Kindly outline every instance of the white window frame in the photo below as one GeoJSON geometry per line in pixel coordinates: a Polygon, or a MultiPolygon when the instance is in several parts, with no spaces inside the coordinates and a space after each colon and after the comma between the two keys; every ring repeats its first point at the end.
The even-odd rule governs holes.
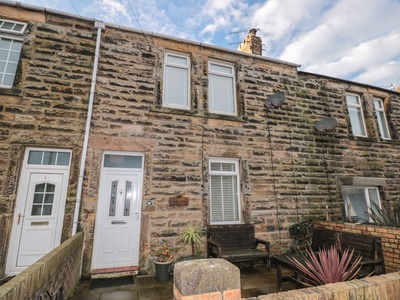
{"type": "Polygon", "coordinates": [[[380,133],[381,138],[384,139],[389,140],[391,139],[385,111],[384,107],[383,100],[378,98],[373,98],[376,114],[378,126],[380,133]]]}
{"type": "MultiPolygon", "coordinates": [[[[368,211],[368,214],[371,213],[371,208],[373,208],[371,202],[369,194],[369,191],[375,191],[377,197],[379,208],[381,208],[381,201],[380,197],[379,188],[378,187],[366,186],[342,186],[342,193],[344,200],[345,210],[346,216],[346,220],[348,220],[349,216],[349,212],[351,215],[351,219],[360,220],[358,221],[363,221],[363,219],[355,212],[354,208],[350,208],[350,213],[348,204],[350,200],[349,200],[348,196],[344,193],[345,191],[358,190],[364,190],[364,198],[366,206],[366,211],[368,211]]],[[[369,221],[372,222],[372,218],[369,218],[369,221]]]]}
{"type": "MultiPolygon", "coordinates": [[[[0,19],[0,41],[3,39],[11,40],[12,44],[15,41],[21,42],[22,44],[23,38],[22,36],[28,24],[15,21],[4,19],[0,19]],[[14,24],[12,28],[8,29],[3,27],[7,23],[14,24]],[[23,26],[18,30],[14,29],[17,24],[23,26]]],[[[0,71],[0,87],[5,88],[11,88],[13,84],[9,85],[4,84],[4,79],[6,74],[14,76],[12,81],[14,82],[16,73],[5,73],[10,60],[11,49],[10,51],[9,49],[6,60],[0,61],[5,63],[5,68],[0,71]]],[[[21,51],[20,49],[18,57],[17,65],[20,58],[21,51]]]]}
{"type": "Polygon", "coordinates": [[[22,35],[24,32],[27,26],[27,23],[24,23],[11,20],[4,19],[0,19],[0,32],[5,32],[9,33],[18,34],[22,35]],[[3,27],[5,23],[12,23],[14,24],[13,28],[9,29],[7,29],[3,27]],[[22,25],[22,28],[19,30],[14,30],[15,26],[16,25],[22,25]]]}
{"type": "Polygon", "coordinates": [[[241,224],[241,197],[240,184],[239,163],[239,159],[231,158],[218,158],[209,158],[209,190],[210,218],[210,224],[214,225],[221,224],[219,225],[237,224],[241,224]],[[211,178],[213,176],[229,176],[236,177],[236,183],[237,191],[236,189],[237,211],[237,220],[229,221],[212,221],[212,190],[211,183],[212,185],[211,178]],[[225,163],[234,164],[235,168],[235,171],[211,171],[211,163],[225,163]]]}
{"type": "Polygon", "coordinates": [[[191,63],[189,55],[170,51],[165,53],[164,60],[164,77],[163,100],[163,106],[173,108],[188,110],[190,110],[190,73],[191,75],[190,66],[191,63]],[[185,70],[186,72],[186,83],[182,82],[182,89],[187,88],[187,92],[183,91],[185,99],[182,99],[182,105],[174,103],[170,103],[170,96],[168,92],[168,86],[167,69],[170,68],[185,70]],[[180,64],[167,61],[170,56],[186,59],[186,64],[180,64]]]}
{"type": "Polygon", "coordinates": [[[236,93],[235,68],[234,64],[213,60],[209,60],[208,65],[209,84],[208,88],[209,108],[209,112],[212,113],[228,115],[237,116],[237,112],[236,93]],[[227,78],[231,79],[232,83],[232,96],[230,99],[230,95],[226,95],[226,99],[214,99],[213,83],[212,76],[218,76],[227,78]],[[229,101],[233,109],[230,111],[219,110],[215,108],[214,102],[217,101],[221,101],[221,100],[225,101],[229,101]],[[225,68],[229,68],[231,70],[230,73],[223,72],[212,69],[212,65],[220,66],[225,68]]]}
{"type": "Polygon", "coordinates": [[[360,96],[356,94],[346,93],[346,101],[348,108],[349,112],[350,122],[352,126],[352,132],[354,136],[367,137],[367,132],[365,124],[364,115],[360,96]],[[351,118],[350,109],[352,108],[360,112],[361,118],[361,120],[357,120],[360,122],[361,129],[360,127],[361,132],[356,134],[355,130],[356,126],[353,125],[356,125],[352,122],[355,121],[351,118]],[[357,104],[353,104],[348,102],[347,96],[349,96],[356,97],[357,101],[357,104]],[[362,134],[362,131],[366,132],[364,133],[366,134],[362,134]]]}

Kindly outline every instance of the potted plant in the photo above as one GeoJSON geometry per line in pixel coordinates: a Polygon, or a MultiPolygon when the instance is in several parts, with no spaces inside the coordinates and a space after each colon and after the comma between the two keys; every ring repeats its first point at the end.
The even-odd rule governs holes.
{"type": "Polygon", "coordinates": [[[185,245],[190,245],[191,247],[191,253],[192,251],[191,258],[195,260],[196,254],[196,246],[200,245],[201,243],[201,238],[203,234],[203,230],[200,227],[189,224],[187,228],[181,233],[180,237],[180,241],[185,245]]]}
{"type": "Polygon", "coordinates": [[[156,272],[156,279],[159,281],[166,281],[169,279],[170,267],[172,263],[173,257],[173,252],[170,244],[165,240],[153,240],[150,245],[151,246],[145,245],[150,248],[150,254],[154,259],[155,268],[156,272]]]}

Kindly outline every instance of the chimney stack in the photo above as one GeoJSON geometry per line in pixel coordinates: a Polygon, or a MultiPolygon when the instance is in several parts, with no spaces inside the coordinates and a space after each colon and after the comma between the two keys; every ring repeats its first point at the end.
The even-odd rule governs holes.
{"type": "Polygon", "coordinates": [[[258,29],[252,28],[247,35],[243,41],[239,46],[237,50],[244,52],[260,55],[262,55],[262,41],[260,37],[256,36],[257,30],[258,29]]]}

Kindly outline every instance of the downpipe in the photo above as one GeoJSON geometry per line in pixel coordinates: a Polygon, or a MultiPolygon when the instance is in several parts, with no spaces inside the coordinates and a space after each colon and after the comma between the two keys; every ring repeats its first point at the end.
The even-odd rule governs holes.
{"type": "Polygon", "coordinates": [[[99,54],[100,49],[101,35],[102,30],[105,30],[105,24],[99,21],[95,21],[95,28],[97,28],[97,35],[96,44],[92,77],[88,109],[86,123],[84,141],[81,157],[79,176],[77,190],[75,206],[73,221],[72,233],[71,237],[75,235],[77,231],[81,201],[81,196],[83,187],[83,183],[85,167],[89,136],[91,120],[92,117],[93,103],[95,91],[97,75],[99,54]]]}

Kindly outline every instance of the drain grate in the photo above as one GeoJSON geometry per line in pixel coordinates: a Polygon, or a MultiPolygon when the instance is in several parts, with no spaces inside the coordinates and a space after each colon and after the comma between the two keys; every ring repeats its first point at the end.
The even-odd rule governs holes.
{"type": "Polygon", "coordinates": [[[90,286],[90,290],[97,288],[104,288],[108,287],[117,286],[127,285],[134,284],[134,280],[132,275],[128,276],[126,276],[111,278],[104,278],[92,279],[91,282],[90,286]]]}

